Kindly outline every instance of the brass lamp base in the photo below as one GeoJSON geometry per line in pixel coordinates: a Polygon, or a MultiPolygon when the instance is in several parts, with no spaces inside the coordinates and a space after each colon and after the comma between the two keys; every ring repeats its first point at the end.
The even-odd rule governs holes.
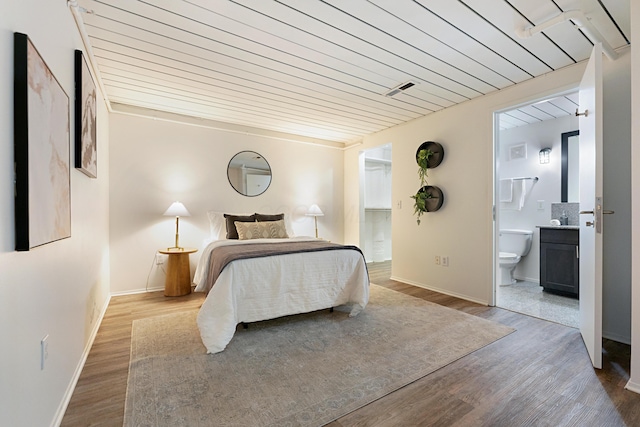
{"type": "Polygon", "coordinates": [[[184,251],[184,248],[179,246],[179,218],[180,217],[176,216],[176,227],[175,242],[175,246],[173,247],[168,247],[167,250],[171,250],[184,251]]]}

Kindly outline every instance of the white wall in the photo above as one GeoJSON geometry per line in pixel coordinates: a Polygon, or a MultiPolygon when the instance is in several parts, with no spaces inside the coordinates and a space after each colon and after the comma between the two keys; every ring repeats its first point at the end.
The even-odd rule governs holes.
{"type": "Polygon", "coordinates": [[[633,266],[632,273],[632,291],[631,295],[632,313],[632,336],[631,373],[627,388],[640,393],[640,254],[640,3],[631,1],[630,6],[631,36],[631,71],[631,94],[632,128],[631,163],[632,177],[631,181],[632,187],[632,225],[631,229],[632,243],[632,252],[631,261],[633,266]]]}
{"type": "MultiPolygon", "coordinates": [[[[493,112],[548,97],[577,87],[586,63],[580,63],[494,93],[464,103],[366,137],[362,146],[348,150],[345,154],[345,242],[358,244],[357,228],[360,222],[357,206],[357,177],[358,151],[392,141],[394,147],[393,176],[393,257],[392,276],[398,280],[483,303],[490,303],[492,299],[494,235],[492,216],[493,196],[493,112]],[[416,225],[410,195],[417,191],[418,181],[415,160],[415,151],[422,142],[429,139],[443,144],[446,154],[442,164],[430,172],[429,184],[441,186],[446,201],[440,211],[426,214],[420,226],[416,225]],[[436,255],[450,257],[450,267],[436,266],[433,261],[436,255]]],[[[618,101],[621,94],[629,90],[628,81],[629,52],[625,51],[616,63],[604,59],[606,102],[616,112],[605,114],[605,138],[616,139],[621,152],[625,151],[624,131],[615,131],[616,127],[629,128],[628,97],[618,101]],[[619,101],[621,108],[612,106],[619,101]]],[[[617,304],[624,306],[627,302],[621,296],[629,293],[630,281],[613,284],[614,277],[605,277],[605,283],[611,283],[605,290],[605,334],[622,340],[629,323],[628,317],[618,316],[612,308],[617,304]],[[612,287],[619,287],[619,291],[611,292],[612,287]]],[[[604,179],[624,185],[630,180],[624,169],[607,164],[604,179]]],[[[605,258],[605,271],[611,273],[616,257],[628,247],[625,241],[619,246],[611,239],[608,250],[612,255],[605,258]]],[[[619,266],[629,277],[631,264],[619,266]]],[[[625,210],[624,204],[620,204],[620,209],[625,210]]]]}
{"type": "MultiPolygon", "coordinates": [[[[303,215],[310,205],[317,202],[325,215],[318,218],[319,237],[341,243],[343,234],[343,154],[341,150],[321,146],[267,138],[260,136],[229,132],[203,127],[114,113],[111,117],[110,146],[112,172],[110,186],[111,290],[115,293],[143,290],[150,272],[150,289],[164,286],[163,271],[152,267],[153,256],[158,249],[173,245],[175,220],[161,215],[174,200],[182,201],[193,216],[180,219],[180,245],[201,248],[203,240],[209,236],[209,228],[206,212],[210,210],[233,213],[284,213],[291,216],[294,234],[314,236],[314,218],[303,215]],[[233,155],[242,150],[253,150],[264,156],[272,168],[272,182],[266,192],[256,197],[246,197],[239,194],[232,188],[227,179],[227,165],[233,155]]],[[[192,275],[201,252],[199,252],[191,255],[192,275]]]]}
{"type": "Polygon", "coordinates": [[[493,225],[492,215],[493,197],[493,113],[513,105],[546,97],[575,87],[585,65],[579,64],[438,112],[402,125],[366,137],[363,146],[345,152],[345,242],[358,244],[358,234],[351,231],[357,230],[360,218],[352,214],[359,211],[352,206],[357,194],[357,151],[389,142],[393,143],[393,255],[392,276],[399,280],[483,303],[489,303],[492,297],[493,225]],[[421,143],[430,140],[440,142],[445,148],[444,162],[429,172],[429,183],[441,187],[444,193],[444,205],[439,211],[425,214],[419,227],[413,214],[413,201],[410,197],[419,187],[415,152],[421,143]],[[436,266],[433,261],[436,255],[450,257],[450,267],[436,266]]]}
{"type": "Polygon", "coordinates": [[[506,229],[514,228],[530,230],[534,232],[531,250],[518,264],[514,273],[516,279],[539,282],[539,230],[538,225],[548,225],[551,218],[551,203],[559,203],[561,199],[561,133],[579,129],[576,116],[567,116],[560,118],[531,124],[501,131],[499,141],[499,178],[530,177],[538,177],[539,181],[524,181],[528,191],[525,203],[521,210],[508,210],[503,208],[503,204],[499,203],[499,227],[506,229]],[[527,145],[527,159],[515,159],[509,160],[509,148],[523,143],[527,145]],[[540,164],[538,152],[545,147],[552,148],[549,164],[540,164]],[[538,210],[538,201],[544,201],[544,210],[538,210]]]}
{"type": "Polygon", "coordinates": [[[71,14],[64,1],[25,0],[18,2],[3,2],[0,18],[0,97],[0,237],[0,340],[0,424],[8,426],[45,426],[54,424],[61,417],[85,351],[107,301],[109,284],[108,205],[109,158],[108,149],[108,116],[103,102],[99,98],[97,123],[98,139],[98,179],[90,179],[73,168],[73,149],[71,149],[71,237],[24,252],[14,252],[13,125],[13,31],[27,34],[70,98],[71,147],[73,147],[74,49],[82,49],[82,44],[71,14]],[[40,339],[49,334],[49,355],[44,370],[40,371],[40,339]]]}

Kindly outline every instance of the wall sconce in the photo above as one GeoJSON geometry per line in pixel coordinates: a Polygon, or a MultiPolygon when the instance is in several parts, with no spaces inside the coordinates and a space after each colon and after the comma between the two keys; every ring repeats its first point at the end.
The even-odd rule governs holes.
{"type": "Polygon", "coordinates": [[[168,209],[164,212],[163,216],[175,216],[176,218],[175,244],[175,246],[167,249],[185,250],[179,246],[179,216],[190,216],[190,213],[182,203],[178,201],[172,203],[168,209]]]}
{"type": "Polygon", "coordinates": [[[546,164],[550,163],[550,158],[551,148],[543,148],[539,153],[539,160],[540,164],[546,164]]]}
{"type": "Polygon", "coordinates": [[[306,214],[308,216],[312,216],[314,217],[315,225],[315,237],[318,238],[318,234],[317,219],[318,216],[324,216],[324,214],[321,210],[317,204],[313,204],[308,210],[306,214]]]}

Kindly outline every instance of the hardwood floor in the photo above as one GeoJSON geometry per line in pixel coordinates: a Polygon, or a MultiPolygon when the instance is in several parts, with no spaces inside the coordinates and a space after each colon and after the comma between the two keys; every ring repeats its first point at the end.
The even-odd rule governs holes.
{"type": "MultiPolygon", "coordinates": [[[[395,426],[640,426],[640,395],[624,390],[629,374],[630,346],[610,341],[604,341],[603,369],[598,371],[592,368],[579,332],[575,329],[493,307],[488,307],[390,280],[390,262],[369,264],[369,274],[373,283],[445,306],[514,327],[516,332],[374,402],[331,423],[329,427],[395,426]]],[[[199,307],[204,299],[201,293],[168,299],[160,292],[112,298],[99,331],[62,422],[62,426],[122,426],[130,347],[131,322],[135,320],[199,307]]]]}
{"type": "Polygon", "coordinates": [[[200,307],[204,299],[202,293],[194,293],[180,297],[166,297],[160,291],[134,295],[113,297],[106,312],[63,419],[61,426],[122,426],[123,422],[130,351],[131,329],[133,320],[161,315],[200,307]]]}

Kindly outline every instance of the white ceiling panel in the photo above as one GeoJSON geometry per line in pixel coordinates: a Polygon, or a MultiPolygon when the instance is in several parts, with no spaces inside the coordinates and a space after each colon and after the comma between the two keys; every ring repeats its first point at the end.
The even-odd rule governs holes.
{"type": "MultiPolygon", "coordinates": [[[[303,28],[320,38],[330,41],[336,46],[351,51],[351,61],[358,61],[363,57],[375,62],[405,71],[407,77],[397,82],[398,83],[414,78],[433,83],[434,88],[441,88],[440,95],[447,99],[458,98],[468,99],[484,94],[470,85],[464,84],[446,76],[441,70],[431,66],[424,58],[408,51],[397,52],[393,49],[400,46],[390,37],[384,37],[385,43],[380,43],[380,34],[363,24],[346,13],[342,13],[324,2],[308,1],[285,1],[281,7],[296,28],[303,28]],[[370,42],[369,38],[376,39],[378,43],[370,42]]],[[[274,15],[281,10],[270,2],[258,2],[242,1],[267,14],[274,15]]]]}
{"type": "Polygon", "coordinates": [[[468,36],[465,32],[434,14],[417,3],[412,1],[398,2],[391,2],[387,0],[369,0],[386,12],[392,14],[415,28],[419,29],[432,38],[465,56],[470,60],[476,62],[480,68],[478,75],[490,80],[489,74],[493,73],[502,77],[512,84],[528,79],[532,76],[516,65],[479,42],[468,36]]]}
{"type": "MultiPolygon", "coordinates": [[[[549,38],[536,36],[525,39],[518,38],[514,33],[514,28],[527,26],[531,23],[524,17],[507,1],[490,2],[485,0],[464,0],[463,3],[475,13],[480,15],[489,22],[507,38],[511,39],[514,43],[518,45],[533,57],[547,66],[552,69],[557,69],[575,63],[575,61],[570,57],[551,40],[549,38]]],[[[547,1],[548,0],[539,0],[535,3],[547,1]]]]}
{"type": "Polygon", "coordinates": [[[575,114],[578,103],[578,93],[575,92],[570,94],[564,95],[541,101],[504,112],[499,115],[500,123],[500,129],[508,129],[558,118],[570,116],[575,114]]]}
{"type": "Polygon", "coordinates": [[[552,119],[556,117],[546,112],[535,107],[535,105],[530,105],[518,108],[517,110],[522,112],[532,118],[532,123],[534,118],[541,121],[552,119]]]}
{"type": "MultiPolygon", "coordinates": [[[[580,8],[612,46],[617,49],[629,44],[629,0],[316,0],[78,0],[90,46],[90,60],[95,67],[107,102],[146,108],[346,144],[361,140],[363,136],[510,86],[588,58],[593,43],[569,21],[522,40],[514,30],[538,24],[565,11],[580,8]],[[410,81],[412,85],[390,97],[384,94],[410,81]]],[[[522,107],[502,115],[501,126],[513,127],[573,113],[577,101],[569,95],[546,103],[522,107]]]]}
{"type": "Polygon", "coordinates": [[[613,48],[621,47],[628,44],[628,31],[626,37],[621,33],[620,28],[624,27],[629,29],[629,2],[618,0],[609,1],[599,0],[555,0],[560,8],[564,11],[571,10],[581,10],[585,15],[604,37],[613,48]],[[618,15],[616,19],[611,15],[612,10],[618,15]]]}
{"type": "MultiPolygon", "coordinates": [[[[589,56],[593,45],[586,36],[579,37],[582,35],[579,29],[570,22],[566,22],[549,28],[544,31],[543,34],[534,36],[540,38],[546,38],[553,43],[567,55],[572,61],[577,62],[581,59],[589,56]]],[[[564,12],[558,7],[557,3],[549,0],[544,1],[532,2],[529,0],[510,0],[511,6],[517,13],[525,18],[528,23],[525,27],[529,27],[540,24],[564,12]]]]}
{"type": "Polygon", "coordinates": [[[500,129],[502,130],[522,126],[529,124],[528,122],[515,117],[508,113],[503,113],[499,115],[500,121],[500,129]]]}
{"type": "Polygon", "coordinates": [[[566,115],[575,114],[575,110],[569,112],[559,107],[554,103],[550,101],[550,102],[538,104],[534,106],[534,107],[543,111],[555,117],[568,116],[566,115]]]}
{"type": "Polygon", "coordinates": [[[630,25],[629,3],[627,1],[613,0],[600,0],[609,17],[612,25],[614,25],[624,40],[624,43],[621,42],[620,46],[624,46],[624,44],[628,44],[631,32],[630,25]]]}
{"type": "Polygon", "coordinates": [[[523,109],[515,109],[517,110],[512,110],[506,113],[504,113],[512,117],[518,119],[527,124],[535,123],[543,121],[543,120],[530,113],[523,109]]]}
{"type": "Polygon", "coordinates": [[[484,73],[486,70],[479,70],[476,64],[461,55],[457,55],[454,50],[428,36],[419,30],[408,25],[401,20],[365,0],[352,0],[348,2],[337,0],[325,0],[333,7],[335,13],[352,17],[347,25],[343,27],[349,33],[368,42],[403,58],[413,58],[414,62],[450,80],[471,88],[475,91],[483,94],[493,91],[507,83],[502,79],[493,83],[489,82],[492,78],[481,79],[477,72],[484,73]],[[461,64],[456,67],[455,63],[461,64]]]}

